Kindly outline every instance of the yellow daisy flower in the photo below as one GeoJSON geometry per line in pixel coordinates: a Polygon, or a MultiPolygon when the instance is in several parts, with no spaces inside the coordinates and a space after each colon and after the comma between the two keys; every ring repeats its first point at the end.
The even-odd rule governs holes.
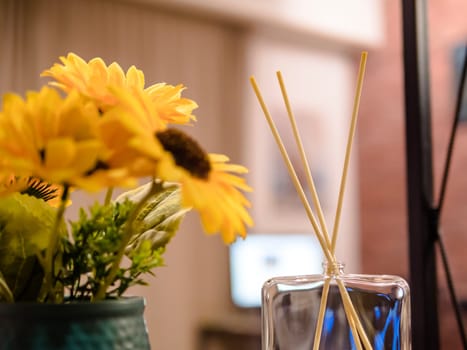
{"type": "Polygon", "coordinates": [[[145,103],[123,90],[115,91],[121,101],[118,106],[104,113],[100,121],[100,131],[101,137],[106,146],[115,152],[109,157],[108,162],[111,166],[118,167],[129,166],[131,175],[138,176],[152,176],[163,181],[176,182],[181,185],[182,197],[184,207],[192,207],[199,212],[205,231],[210,234],[220,232],[224,241],[231,244],[237,236],[246,237],[246,226],[252,225],[252,220],[246,209],[250,204],[241,192],[251,190],[243,178],[236,175],[246,173],[246,168],[228,163],[227,157],[219,155],[209,155],[191,138],[181,131],[171,128],[161,129],[159,124],[144,113],[145,103]]]}
{"type": "Polygon", "coordinates": [[[50,84],[62,88],[66,93],[76,89],[82,94],[89,98],[95,100],[100,110],[104,111],[110,106],[114,106],[117,102],[115,98],[108,89],[109,85],[114,85],[131,89],[137,89],[142,90],[144,87],[144,75],[142,71],[137,69],[133,66],[125,74],[122,68],[115,62],[108,66],[105,63],[101,58],[94,58],[87,62],[77,55],[73,53],[69,53],[66,57],[62,56],[60,58],[62,64],[56,63],[49,69],[42,72],[41,76],[50,76],[56,81],[50,84]]]}
{"type": "Polygon", "coordinates": [[[144,89],[144,76],[135,69],[125,75],[122,69],[117,65],[106,67],[104,62],[97,58],[87,63],[74,54],[69,54],[67,58],[61,58],[63,65],[56,65],[44,73],[56,79],[60,87],[66,91],[75,88],[89,98],[95,99],[102,113],[98,126],[99,137],[109,151],[105,161],[108,167],[120,169],[127,169],[132,176],[152,176],[165,181],[178,182],[181,186],[184,207],[192,207],[199,212],[204,229],[209,234],[220,232],[225,243],[232,243],[237,236],[246,237],[246,226],[252,225],[252,220],[246,209],[250,204],[241,191],[252,190],[239,175],[246,173],[246,168],[237,165],[229,164],[226,156],[216,155],[207,155],[197,143],[182,132],[167,127],[169,123],[184,124],[196,118],[190,114],[197,105],[192,101],[181,97],[183,85],[173,86],[162,83],[144,89]]]}
{"type": "Polygon", "coordinates": [[[76,89],[85,96],[94,100],[102,112],[118,104],[119,100],[110,87],[125,89],[139,97],[145,93],[153,103],[152,109],[147,111],[154,118],[159,118],[164,124],[171,123],[184,124],[196,119],[192,114],[193,110],[198,107],[194,101],[181,97],[182,85],[174,86],[163,83],[153,85],[145,89],[145,79],[142,71],[132,65],[126,72],[115,62],[107,66],[101,58],[94,58],[87,62],[74,53],[70,53],[65,57],[60,57],[62,64],[56,63],[49,69],[44,71],[41,75],[51,77],[56,81],[51,83],[67,92],[76,89]]]}
{"type": "MultiPolygon", "coordinates": [[[[97,137],[97,124],[99,120],[99,113],[95,105],[73,90],[64,100],[56,90],[46,87],[37,92],[29,92],[25,100],[14,94],[5,95],[3,103],[3,110],[0,114],[0,153],[5,171],[10,171],[19,177],[37,177],[49,183],[64,184],[72,185],[79,182],[89,188],[95,188],[108,183],[95,183],[101,181],[101,177],[93,176],[104,171],[105,150],[101,142],[97,137]]],[[[126,182],[123,176],[119,181],[126,182]]]]}
{"type": "Polygon", "coordinates": [[[209,234],[220,232],[224,242],[229,245],[239,236],[244,238],[246,234],[246,226],[253,226],[253,221],[246,209],[251,205],[241,191],[251,191],[250,187],[246,184],[245,179],[236,174],[246,174],[247,170],[244,166],[227,163],[228,159],[225,155],[213,154],[207,155],[195,141],[182,132],[175,129],[168,129],[156,134],[157,138],[170,157],[159,162],[157,177],[163,180],[178,182],[181,186],[183,206],[193,208],[199,212],[205,232],[209,234]]]}

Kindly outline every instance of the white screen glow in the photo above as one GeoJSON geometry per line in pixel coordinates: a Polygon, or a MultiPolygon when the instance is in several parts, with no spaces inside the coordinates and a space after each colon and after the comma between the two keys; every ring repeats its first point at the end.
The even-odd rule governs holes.
{"type": "Polygon", "coordinates": [[[317,239],[312,234],[261,234],[255,233],[250,235],[244,240],[239,240],[230,246],[230,284],[233,303],[239,307],[248,308],[257,308],[261,306],[261,289],[264,283],[272,277],[302,275],[317,274],[322,273],[322,267],[323,255],[317,239]]]}

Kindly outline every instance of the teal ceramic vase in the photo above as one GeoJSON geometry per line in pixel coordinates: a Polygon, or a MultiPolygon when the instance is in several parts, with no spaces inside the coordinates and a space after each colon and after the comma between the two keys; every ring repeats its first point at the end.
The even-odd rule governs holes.
{"type": "Polygon", "coordinates": [[[24,303],[0,304],[0,350],[83,350],[88,349],[111,350],[150,350],[148,335],[144,317],[145,299],[138,297],[132,297],[113,300],[107,300],[94,303],[86,302],[79,302],[59,304],[24,303]]]}

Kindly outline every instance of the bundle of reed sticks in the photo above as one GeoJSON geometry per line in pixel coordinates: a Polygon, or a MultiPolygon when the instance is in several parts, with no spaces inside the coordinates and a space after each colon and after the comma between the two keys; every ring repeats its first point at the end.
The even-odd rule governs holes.
{"type": "MultiPolygon", "coordinates": [[[[367,57],[367,52],[362,52],[361,55],[351,120],[349,130],[335,216],[331,237],[327,228],[320,202],[306,156],[297,125],[290,103],[281,72],[276,73],[291,126],[306,176],[307,184],[310,190],[314,207],[317,212],[318,220],[312,210],[284,145],[274,122],[265,103],[255,78],[251,76],[250,81],[263,112],[286,165],[292,181],[305,209],[319,243],[321,247],[328,266],[338,266],[335,251],[344,195],[351,152],[354,138],[367,57]]],[[[342,280],[337,277],[336,281],[341,297],[346,315],[357,349],[373,349],[367,336],[347,290],[342,280]]],[[[326,279],[324,283],[315,335],[313,350],[319,349],[323,324],[330,284],[330,279],[326,279]]]]}

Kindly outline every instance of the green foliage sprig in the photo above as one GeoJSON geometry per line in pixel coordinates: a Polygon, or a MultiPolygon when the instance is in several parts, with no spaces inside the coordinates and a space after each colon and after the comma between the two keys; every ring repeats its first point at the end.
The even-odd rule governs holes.
{"type": "MultiPolygon", "coordinates": [[[[163,255],[167,245],[175,234],[183,217],[188,210],[181,208],[180,189],[175,185],[164,186],[159,184],[148,186],[142,186],[137,189],[123,194],[114,202],[103,204],[96,202],[86,210],[81,207],[78,220],[69,222],[70,235],[62,234],[60,248],[54,255],[53,287],[55,292],[52,302],[83,300],[94,300],[101,289],[105,286],[104,298],[119,298],[131,287],[137,285],[147,285],[147,274],[154,275],[153,269],[164,265],[163,255]],[[131,232],[131,237],[123,248],[123,260],[119,261],[126,232],[131,232]],[[110,275],[116,265],[116,272],[110,275]],[[112,277],[108,286],[109,275],[112,277]],[[130,231],[126,225],[131,225],[130,231]]],[[[6,224],[0,228],[0,251],[9,251],[0,262],[0,271],[4,259],[6,265],[11,266],[11,257],[17,262],[18,269],[3,269],[9,273],[6,277],[0,275],[0,300],[9,301],[36,300],[45,288],[40,277],[32,287],[28,285],[31,275],[31,266],[42,269],[37,260],[47,241],[48,230],[36,231],[25,226],[5,229],[6,224]],[[39,244],[32,246],[25,246],[24,241],[17,238],[27,234],[35,235],[39,244]]],[[[49,213],[50,207],[42,205],[41,200],[24,194],[18,194],[13,198],[27,210],[34,205],[36,215],[41,218],[41,212],[48,214],[49,219],[40,219],[47,223],[46,228],[52,226],[53,211],[49,213]]],[[[0,223],[26,213],[13,211],[10,203],[4,199],[0,203],[0,223]]],[[[42,272],[37,276],[43,276],[42,272]]]]}

